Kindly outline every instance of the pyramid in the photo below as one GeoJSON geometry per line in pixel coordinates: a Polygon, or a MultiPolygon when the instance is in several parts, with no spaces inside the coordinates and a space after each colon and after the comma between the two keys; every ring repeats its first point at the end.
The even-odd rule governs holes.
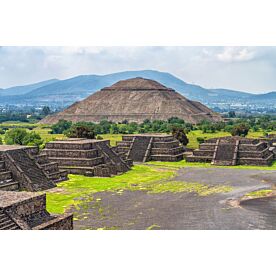
{"type": "Polygon", "coordinates": [[[204,105],[199,102],[189,100],[174,90],[163,85],[153,80],[141,78],[134,78],[120,81],[109,87],[104,88],[85,99],[72,105],[63,111],[59,113],[48,116],[41,121],[41,123],[53,124],[62,119],[74,122],[86,121],[89,122],[99,122],[103,120],[108,120],[114,122],[121,122],[125,120],[132,122],[142,123],[145,119],[154,120],[167,120],[172,117],[177,117],[189,123],[198,123],[203,120],[208,120],[213,122],[223,120],[220,116],[204,105]]]}

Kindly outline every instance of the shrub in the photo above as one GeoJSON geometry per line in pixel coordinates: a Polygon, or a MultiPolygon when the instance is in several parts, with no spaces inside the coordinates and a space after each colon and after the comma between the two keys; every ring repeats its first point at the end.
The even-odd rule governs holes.
{"type": "Polygon", "coordinates": [[[178,128],[174,127],[172,130],[172,135],[178,140],[179,140],[180,143],[185,146],[189,143],[189,140],[186,134],[184,129],[182,128],[178,128]]]}
{"type": "Polygon", "coordinates": [[[96,134],[94,128],[94,126],[87,123],[78,123],[74,125],[65,133],[66,135],[67,136],[71,138],[78,138],[95,139],[96,134]]]}
{"type": "Polygon", "coordinates": [[[23,141],[28,134],[26,130],[19,128],[9,129],[5,134],[5,138],[4,139],[6,144],[11,145],[15,144],[22,145],[23,145],[23,141]]]}
{"type": "Polygon", "coordinates": [[[249,130],[249,126],[245,124],[240,124],[235,126],[234,126],[231,132],[231,135],[234,136],[240,136],[244,137],[248,134],[249,130]]]}
{"type": "Polygon", "coordinates": [[[59,122],[53,125],[52,125],[51,129],[52,127],[52,134],[61,134],[65,132],[66,130],[70,129],[71,125],[72,127],[72,122],[64,120],[59,120],[59,122]]]}
{"type": "Polygon", "coordinates": [[[200,144],[204,143],[205,139],[202,137],[198,137],[196,138],[198,143],[200,144]]]}

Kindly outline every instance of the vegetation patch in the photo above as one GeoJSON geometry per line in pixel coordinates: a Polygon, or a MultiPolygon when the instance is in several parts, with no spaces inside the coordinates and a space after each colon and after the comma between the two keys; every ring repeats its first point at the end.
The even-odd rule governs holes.
{"type": "Polygon", "coordinates": [[[276,170],[276,161],[273,162],[271,166],[250,166],[245,165],[229,166],[216,166],[210,164],[210,163],[190,162],[185,161],[187,160],[180,160],[182,161],[174,162],[165,162],[153,161],[147,162],[148,165],[152,165],[153,166],[166,168],[177,169],[188,167],[210,168],[219,168],[238,169],[243,169],[262,170],[276,170]]]}
{"type": "Polygon", "coordinates": [[[59,183],[57,191],[53,190],[47,192],[47,211],[54,213],[62,213],[69,207],[73,205],[76,206],[83,204],[88,200],[97,200],[92,198],[91,199],[91,194],[104,191],[121,192],[125,190],[136,190],[143,189],[144,186],[148,184],[168,180],[175,176],[175,170],[169,169],[162,169],[162,170],[144,165],[136,165],[129,171],[124,174],[108,178],[91,177],[87,177],[79,175],[69,175],[69,180],[64,182],[59,183]]]}
{"type": "Polygon", "coordinates": [[[75,206],[77,210],[82,206],[85,210],[88,202],[96,201],[94,203],[100,202],[100,198],[93,198],[92,194],[100,192],[108,191],[117,193],[119,195],[127,190],[134,191],[146,191],[149,193],[161,193],[168,192],[175,193],[182,192],[195,193],[201,196],[211,195],[217,193],[223,193],[231,191],[233,187],[227,186],[210,186],[197,183],[189,183],[178,181],[172,181],[172,179],[176,174],[176,170],[173,168],[162,168],[144,165],[135,165],[132,170],[124,174],[108,178],[88,177],[77,175],[69,175],[69,180],[58,184],[58,188],[47,192],[47,210],[52,213],[62,213],[71,206],[75,206]]]}
{"type": "Polygon", "coordinates": [[[255,198],[266,197],[272,195],[272,190],[266,189],[262,189],[264,190],[261,190],[250,192],[245,195],[246,198],[255,198]]]}

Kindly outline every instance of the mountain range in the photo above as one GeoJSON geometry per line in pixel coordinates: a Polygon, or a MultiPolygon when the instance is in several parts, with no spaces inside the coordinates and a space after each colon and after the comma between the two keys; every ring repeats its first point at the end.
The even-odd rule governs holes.
{"type": "Polygon", "coordinates": [[[175,90],[189,99],[199,101],[210,107],[214,107],[222,105],[240,104],[247,105],[266,105],[275,107],[276,103],[276,92],[272,92],[261,94],[253,94],[251,93],[226,89],[207,89],[198,85],[190,84],[180,79],[169,73],[150,70],[144,70],[140,71],[129,71],[121,72],[105,75],[82,75],[63,80],[53,79],[41,82],[23,86],[18,86],[5,89],[0,89],[0,105],[8,104],[25,105],[44,105],[66,107],[75,102],[83,99],[103,88],[111,85],[121,80],[137,77],[141,77],[151,79],[157,81],[166,86],[175,90]]]}

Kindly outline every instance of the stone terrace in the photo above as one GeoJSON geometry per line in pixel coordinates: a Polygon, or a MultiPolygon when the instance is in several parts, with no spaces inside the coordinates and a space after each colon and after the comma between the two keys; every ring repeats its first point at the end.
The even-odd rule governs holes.
{"type": "Polygon", "coordinates": [[[67,171],[60,171],[57,163],[50,162],[47,158],[47,156],[40,155],[38,147],[15,146],[1,145],[0,148],[0,190],[4,190],[13,191],[17,190],[35,191],[39,191],[55,187],[55,183],[67,179],[67,171]]]}
{"type": "Polygon", "coordinates": [[[273,153],[269,149],[269,145],[267,142],[256,139],[252,139],[237,137],[223,137],[221,138],[213,138],[206,141],[200,145],[199,149],[194,150],[192,155],[186,156],[186,160],[190,162],[210,162],[215,165],[257,165],[264,166],[271,165],[273,158],[273,153]]]}
{"type": "Polygon", "coordinates": [[[73,174],[79,174],[89,176],[98,176],[107,177],[128,171],[132,164],[127,160],[122,159],[110,146],[109,140],[81,139],[70,139],[66,140],[55,141],[47,143],[45,148],[42,153],[46,155],[51,162],[57,162],[60,168],[64,169],[73,174]]]}
{"type": "Polygon", "coordinates": [[[172,135],[156,134],[137,134],[135,135],[123,135],[122,140],[123,141],[117,142],[117,152],[124,156],[128,159],[129,158],[136,162],[144,162],[152,160],[155,161],[178,161],[183,159],[184,148],[180,145],[179,141],[175,139],[172,135]]]}
{"type": "Polygon", "coordinates": [[[46,209],[46,194],[36,194],[24,192],[18,192],[0,191],[0,230],[69,230],[73,229],[73,215],[69,214],[59,215],[59,216],[50,214],[46,209]]]}

